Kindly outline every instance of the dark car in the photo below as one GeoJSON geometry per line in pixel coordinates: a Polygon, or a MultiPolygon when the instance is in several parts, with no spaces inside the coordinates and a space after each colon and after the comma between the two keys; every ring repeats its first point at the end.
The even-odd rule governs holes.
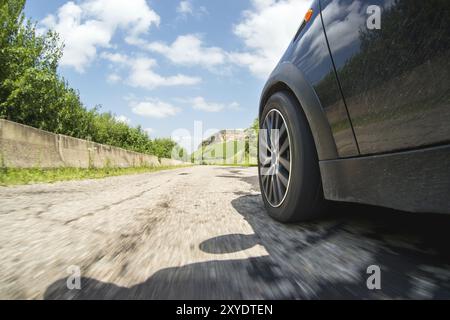
{"type": "Polygon", "coordinates": [[[260,106],[259,170],[263,199],[270,215],[279,221],[288,222],[315,218],[332,201],[354,202],[387,207],[412,212],[450,213],[450,0],[335,0],[315,0],[293,40],[267,82],[262,94],[260,106]]]}

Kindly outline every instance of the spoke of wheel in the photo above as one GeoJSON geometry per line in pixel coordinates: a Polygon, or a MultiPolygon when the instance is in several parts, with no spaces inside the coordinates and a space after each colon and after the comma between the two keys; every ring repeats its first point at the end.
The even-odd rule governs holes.
{"type": "Polygon", "coordinates": [[[269,190],[268,189],[270,185],[270,181],[269,177],[271,176],[268,175],[263,176],[265,177],[265,181],[263,181],[265,190],[269,190]]]}
{"type": "Polygon", "coordinates": [[[274,127],[275,115],[276,115],[273,111],[270,116],[270,127],[268,128],[273,129],[274,127]]]}
{"type": "Polygon", "coordinates": [[[269,129],[270,127],[269,117],[267,117],[264,122],[264,127],[265,129],[269,129]]]}
{"type": "Polygon", "coordinates": [[[277,203],[276,189],[275,186],[275,176],[272,176],[271,182],[272,198],[273,196],[272,201],[275,203],[277,203]]]}
{"type": "Polygon", "coordinates": [[[284,176],[282,172],[278,172],[277,176],[278,176],[279,181],[283,184],[286,189],[288,185],[288,179],[284,176]]]}
{"type": "Polygon", "coordinates": [[[274,129],[272,130],[271,131],[271,138],[273,150],[276,152],[277,150],[278,152],[280,140],[279,130],[278,129],[274,129]]]}
{"type": "Polygon", "coordinates": [[[270,121],[268,116],[264,122],[264,124],[263,129],[266,130],[262,133],[266,143],[267,149],[271,150],[270,132],[270,130],[271,126],[270,121]]]}
{"type": "Polygon", "coordinates": [[[284,196],[284,193],[282,189],[282,185],[278,175],[277,176],[277,184],[279,197],[279,201],[280,203],[284,196]]]}
{"type": "MultiPolygon", "coordinates": [[[[265,149],[270,151],[270,149],[268,145],[267,138],[267,131],[261,131],[260,136],[260,150],[265,149]]],[[[265,130],[264,128],[263,130],[265,130]]]]}
{"type": "Polygon", "coordinates": [[[277,175],[276,174],[273,178],[273,182],[275,198],[276,203],[279,203],[281,200],[281,190],[278,179],[277,175]]]}
{"type": "Polygon", "coordinates": [[[265,148],[270,151],[269,140],[269,131],[266,129],[264,129],[264,133],[263,131],[262,136],[264,145],[264,149],[265,148]]]}
{"type": "Polygon", "coordinates": [[[269,177],[268,179],[269,183],[268,188],[268,197],[269,201],[270,201],[274,200],[272,199],[273,187],[273,181],[270,181],[274,179],[273,178],[272,176],[267,176],[269,177]]]}
{"type": "Polygon", "coordinates": [[[284,123],[285,122],[283,122],[280,128],[280,134],[279,132],[280,138],[286,131],[286,127],[284,123]]]}
{"type": "Polygon", "coordinates": [[[290,162],[286,159],[284,157],[280,156],[279,159],[280,164],[289,172],[290,172],[290,162]]]}
{"type": "Polygon", "coordinates": [[[282,154],[288,149],[289,145],[289,140],[287,139],[286,138],[284,142],[281,146],[279,150],[279,154],[281,155],[282,154]]]}
{"type": "Polygon", "coordinates": [[[279,123],[279,118],[280,118],[278,113],[275,112],[274,115],[274,124],[273,129],[278,129],[279,123]]]}
{"type": "Polygon", "coordinates": [[[271,157],[266,155],[266,151],[268,150],[260,150],[260,161],[262,166],[265,166],[271,163],[271,159],[272,159],[271,157]]]}
{"type": "Polygon", "coordinates": [[[262,162],[261,160],[261,165],[266,166],[270,164],[271,162],[271,157],[266,157],[262,162]]]}

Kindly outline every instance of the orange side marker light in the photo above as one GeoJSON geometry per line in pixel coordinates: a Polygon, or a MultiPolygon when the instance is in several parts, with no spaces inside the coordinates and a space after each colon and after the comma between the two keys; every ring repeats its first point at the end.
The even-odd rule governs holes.
{"type": "Polygon", "coordinates": [[[313,13],[313,10],[311,9],[309,9],[306,14],[305,17],[305,21],[306,23],[310,21],[312,17],[313,13]]]}

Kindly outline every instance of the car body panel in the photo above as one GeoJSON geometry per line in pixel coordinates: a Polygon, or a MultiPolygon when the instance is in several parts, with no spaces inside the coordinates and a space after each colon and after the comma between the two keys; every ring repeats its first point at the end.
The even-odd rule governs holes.
{"type": "Polygon", "coordinates": [[[295,94],[309,122],[318,153],[324,196],[328,200],[355,202],[383,206],[408,211],[450,213],[450,0],[421,1],[417,0],[356,0],[316,0],[313,4],[314,15],[310,22],[302,26],[267,82],[262,94],[261,110],[271,94],[281,90],[290,90],[295,94]],[[378,5],[382,8],[381,30],[368,30],[366,26],[368,5],[378,5]],[[415,5],[416,9],[408,8],[415,5]]]}
{"type": "Polygon", "coordinates": [[[315,1],[312,6],[314,13],[309,23],[302,25],[294,40],[290,44],[279,64],[270,77],[263,91],[261,106],[262,107],[268,92],[272,92],[277,82],[284,83],[295,93],[310,123],[320,160],[331,159],[358,155],[356,142],[338,84],[324,34],[320,13],[319,1],[315,1]],[[323,85],[325,79],[331,79],[326,86],[323,85]],[[302,100],[308,100],[307,106],[302,100]]]}
{"type": "Polygon", "coordinates": [[[333,0],[321,0],[323,21],[332,56],[360,151],[362,155],[378,154],[448,143],[450,140],[450,1],[446,0],[333,0]],[[381,8],[381,20],[380,29],[369,29],[366,24],[369,17],[367,7],[374,4],[381,8]]]}
{"type": "Polygon", "coordinates": [[[450,145],[425,148],[415,150],[346,159],[342,159],[320,162],[320,168],[325,199],[331,200],[368,204],[392,208],[412,212],[421,212],[450,213],[450,145]]]}

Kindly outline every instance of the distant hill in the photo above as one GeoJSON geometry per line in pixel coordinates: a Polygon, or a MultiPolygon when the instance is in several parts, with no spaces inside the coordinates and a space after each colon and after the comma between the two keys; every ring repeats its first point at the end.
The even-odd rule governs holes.
{"type": "Polygon", "coordinates": [[[212,135],[202,142],[198,147],[199,149],[202,147],[206,147],[210,145],[215,144],[223,143],[229,141],[237,141],[242,140],[242,142],[245,138],[246,130],[242,129],[236,129],[234,130],[222,130],[213,135],[212,135]]]}
{"type": "Polygon", "coordinates": [[[257,133],[252,125],[252,127],[247,129],[240,129],[222,130],[204,140],[199,146],[197,151],[196,151],[191,155],[192,161],[199,164],[212,165],[257,165],[257,133]]]}

